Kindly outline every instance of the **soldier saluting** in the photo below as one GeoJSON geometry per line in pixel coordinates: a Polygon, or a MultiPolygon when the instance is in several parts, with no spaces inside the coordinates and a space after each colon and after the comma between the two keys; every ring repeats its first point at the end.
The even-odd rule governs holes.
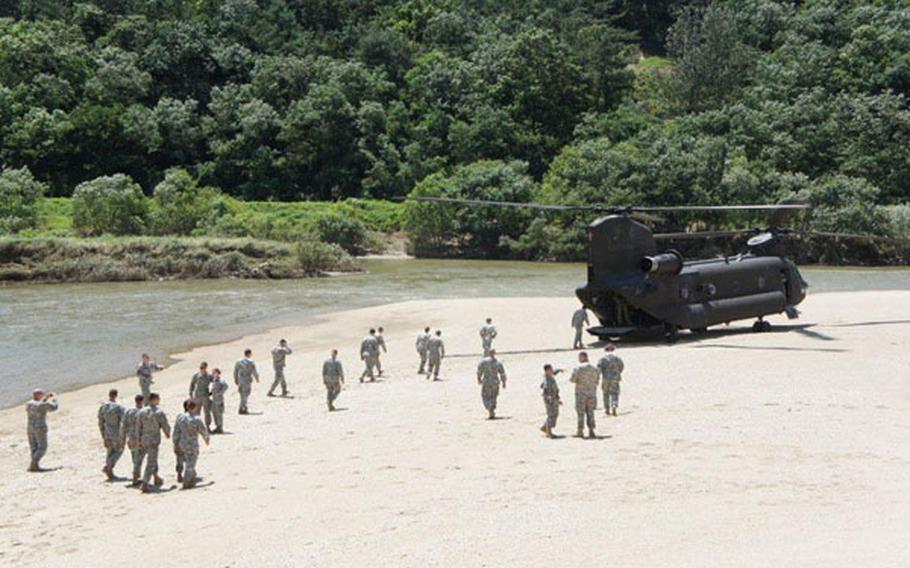
{"type": "Polygon", "coordinates": [[[48,445],[48,437],[47,414],[58,409],[58,403],[53,392],[46,393],[41,389],[35,389],[32,394],[32,400],[26,403],[27,423],[27,432],[30,449],[31,460],[28,472],[41,472],[40,461],[46,453],[48,445]]]}
{"type": "Polygon", "coordinates": [[[143,353],[139,364],[137,368],[137,375],[139,380],[139,384],[145,405],[149,405],[149,398],[151,391],[151,385],[154,383],[152,375],[154,371],[161,370],[165,368],[152,361],[147,353],[143,353]]]}
{"type": "Polygon", "coordinates": [[[284,373],[286,362],[286,356],[293,353],[285,339],[281,339],[276,347],[272,349],[271,353],[273,358],[274,380],[266,396],[274,397],[274,392],[280,385],[281,391],[281,396],[285,396],[289,393],[284,373]]]}

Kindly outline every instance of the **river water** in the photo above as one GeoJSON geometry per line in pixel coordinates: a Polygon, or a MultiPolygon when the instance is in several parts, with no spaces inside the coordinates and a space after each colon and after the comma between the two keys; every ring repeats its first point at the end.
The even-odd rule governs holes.
{"type": "MultiPolygon", "coordinates": [[[[0,408],[25,400],[34,385],[61,390],[132,374],[139,354],[144,351],[163,363],[168,354],[199,344],[216,343],[279,326],[302,323],[308,317],[322,313],[408,300],[451,298],[523,296],[570,296],[586,277],[584,264],[549,264],[517,262],[441,260],[378,260],[365,260],[366,274],[317,279],[271,281],[223,280],[47,285],[16,285],[0,287],[0,345],[6,377],[0,382],[0,408]]],[[[910,289],[910,269],[861,269],[804,267],[800,269],[810,285],[810,293],[872,289],[910,289]]]]}

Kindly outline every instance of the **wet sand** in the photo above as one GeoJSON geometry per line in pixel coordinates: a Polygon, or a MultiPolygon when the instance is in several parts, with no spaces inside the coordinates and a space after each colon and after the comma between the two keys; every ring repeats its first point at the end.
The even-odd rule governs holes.
{"type": "MultiPolygon", "coordinates": [[[[29,475],[24,409],[0,410],[0,564],[4,566],[100,566],[145,561],[155,566],[552,566],[556,565],[687,566],[907,566],[910,558],[910,292],[815,294],[801,306],[803,318],[794,322],[774,317],[774,333],[752,334],[749,321],[715,331],[698,340],[619,346],[626,365],[619,418],[598,415],[600,440],[544,439],[538,430],[544,414],[538,387],[544,362],[571,369],[574,362],[569,321],[575,302],[569,298],[488,299],[408,302],[320,316],[305,327],[288,327],[175,355],[176,363],[155,376],[171,424],[197,364],[204,359],[228,372],[247,345],[260,365],[263,381],[254,387],[250,416],[236,415],[237,387],[228,392],[227,436],[215,436],[198,461],[203,488],[175,490],[173,446],[165,440],[160,455],[166,490],[149,496],[102,478],[103,450],[94,415],[111,385],[128,401],[137,389],[135,377],[62,394],[60,411],[50,416],[50,449],[42,465],[54,471],[29,475]],[[498,404],[501,420],[487,421],[474,375],[480,347],[478,328],[489,314],[501,333],[496,344],[511,379],[498,404]],[[417,375],[414,337],[425,324],[442,327],[449,357],[443,362],[443,382],[432,383],[417,375]],[[360,385],[357,348],[367,326],[384,324],[389,348],[380,383],[360,385]],[[326,412],[319,370],[329,348],[339,346],[348,381],[332,414],[326,412]],[[268,351],[281,336],[295,349],[286,369],[294,399],[264,397],[273,376],[268,351]]],[[[571,436],[575,428],[572,388],[564,374],[558,377],[565,402],[556,432],[571,436]]],[[[128,452],[116,469],[124,477],[130,472],[128,452]]]]}

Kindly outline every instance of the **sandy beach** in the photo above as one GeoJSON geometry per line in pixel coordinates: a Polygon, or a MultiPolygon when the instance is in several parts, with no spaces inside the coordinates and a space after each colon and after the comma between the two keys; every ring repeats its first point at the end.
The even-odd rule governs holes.
{"type": "MultiPolygon", "coordinates": [[[[572,386],[559,375],[564,404],[556,432],[567,437],[549,441],[538,430],[544,414],[538,387],[544,362],[570,369],[575,363],[569,319],[577,303],[571,298],[522,298],[409,302],[324,315],[302,327],[288,327],[174,355],[177,362],[155,376],[171,425],[198,362],[205,360],[229,373],[244,347],[251,346],[263,376],[252,397],[250,417],[236,415],[237,388],[230,386],[225,434],[202,449],[198,467],[204,486],[188,491],[174,489],[174,455],[169,440],[161,446],[165,491],[148,495],[102,478],[103,450],[95,415],[110,386],[118,387],[125,405],[138,388],[134,377],[62,394],[60,411],[50,415],[50,450],[41,465],[54,471],[29,475],[25,411],[19,406],[0,413],[0,566],[112,566],[141,561],[157,568],[192,565],[219,567],[323,566],[744,566],[905,567],[910,563],[910,292],[865,292],[810,295],[797,321],[774,318],[775,332],[753,335],[748,321],[715,330],[697,340],[619,346],[626,368],[619,417],[598,416],[598,440],[576,440],[572,386]],[[480,352],[479,326],[488,314],[500,330],[496,345],[511,380],[499,399],[500,420],[487,421],[474,375],[480,352]],[[416,374],[415,335],[426,325],[443,328],[447,352],[441,382],[433,383],[416,374]],[[358,344],[369,325],[385,325],[389,352],[383,357],[384,377],[376,384],[359,384],[358,344]],[[338,346],[348,379],[334,413],[327,413],[319,370],[330,348],[338,346]],[[266,398],[273,374],[268,351],[283,336],[293,349],[286,372],[294,398],[266,398]]],[[[129,476],[129,452],[116,467],[118,475],[129,476]]]]}

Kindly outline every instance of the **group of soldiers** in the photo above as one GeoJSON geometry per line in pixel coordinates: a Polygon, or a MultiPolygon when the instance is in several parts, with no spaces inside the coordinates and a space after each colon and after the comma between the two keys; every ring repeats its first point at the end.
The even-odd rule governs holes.
{"type": "MultiPolygon", "coordinates": [[[[208,446],[211,434],[224,434],[225,393],[230,388],[217,367],[209,374],[208,363],[202,362],[190,381],[187,398],[183,401],[183,412],[176,417],[172,434],[167,415],[159,406],[160,396],[152,390],[154,372],[164,368],[143,354],[137,369],[140,392],[134,398],[134,407],[126,409],[118,401],[118,389],[110,389],[108,400],[98,409],[98,426],[106,451],[103,472],[110,481],[116,479],[114,469],[125,448],[130,449],[132,460],[132,484],[147,492],[164,483],[158,473],[158,455],[163,436],[172,439],[177,460],[177,480],[186,488],[192,488],[200,479],[196,473],[200,437],[208,446]]],[[[597,386],[601,386],[607,415],[617,416],[623,361],[614,353],[615,345],[607,344],[605,355],[593,366],[587,352],[578,353],[578,365],[572,372],[570,380],[575,386],[575,404],[578,417],[577,437],[583,437],[586,425],[589,437],[595,437],[595,411],[597,407],[597,386]]],[[[504,365],[498,358],[493,343],[498,334],[491,318],[487,318],[480,331],[483,356],[477,367],[476,379],[481,388],[481,399],[490,419],[495,419],[499,391],[506,388],[507,377],[504,365]]],[[[29,471],[41,471],[40,462],[47,449],[47,414],[59,409],[55,394],[36,389],[26,406],[31,460],[29,471]]],[[[416,348],[419,358],[418,374],[425,374],[428,380],[438,381],[445,350],[441,330],[427,327],[416,338],[416,348]]],[[[359,382],[372,381],[382,374],[381,355],[388,351],[381,327],[371,328],[359,347],[364,368],[359,382]]],[[[260,380],[258,368],[252,357],[252,350],[246,348],[243,357],[234,364],[233,378],[239,394],[238,414],[249,414],[249,401],[253,383],[260,380]]],[[[553,438],[561,401],[556,376],[563,371],[547,363],[541,388],[546,414],[541,431],[553,438]]],[[[321,368],[328,410],[332,411],[345,379],[337,349],[333,349],[321,368]]],[[[282,398],[290,394],[284,372],[287,356],[293,353],[284,338],[271,351],[275,379],[266,395],[273,397],[280,387],[282,398]]],[[[572,326],[577,330],[573,348],[582,350],[581,330],[588,321],[586,311],[582,308],[573,314],[572,326]]]]}

